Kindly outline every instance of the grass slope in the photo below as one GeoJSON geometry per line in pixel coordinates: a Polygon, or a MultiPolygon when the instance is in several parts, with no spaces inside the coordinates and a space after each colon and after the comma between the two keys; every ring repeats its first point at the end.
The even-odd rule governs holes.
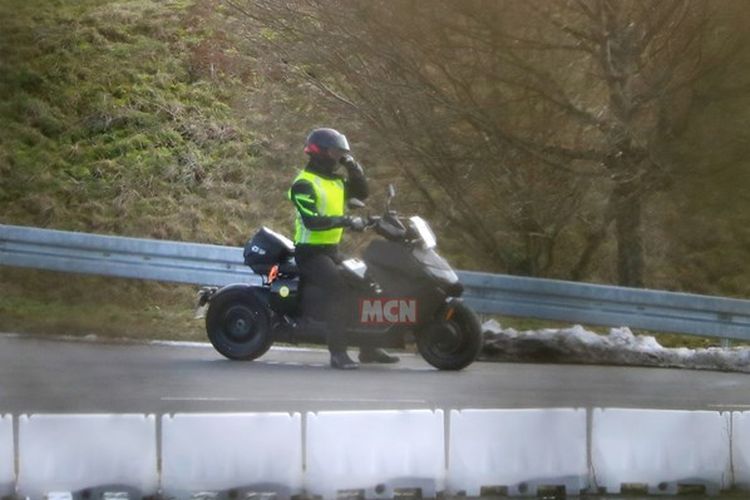
{"type": "Polygon", "coordinates": [[[232,112],[233,89],[243,83],[213,70],[214,79],[204,77],[201,57],[206,45],[221,39],[195,12],[190,2],[159,2],[140,0],[116,2],[5,1],[0,6],[4,35],[0,40],[0,122],[0,205],[3,219],[33,225],[164,238],[235,241],[247,229],[234,226],[242,214],[253,209],[242,185],[252,177],[257,146],[232,112]]]}
{"type": "MultiPolygon", "coordinates": [[[[244,240],[267,202],[264,175],[257,165],[260,146],[236,113],[235,101],[252,79],[249,62],[233,52],[214,14],[217,2],[127,0],[121,1],[0,0],[0,223],[6,223],[114,234],[238,245],[244,240]]],[[[194,288],[188,287],[20,270],[0,269],[0,330],[83,334],[93,332],[132,337],[147,336],[190,338],[202,335],[200,325],[190,321],[194,288]]]]}

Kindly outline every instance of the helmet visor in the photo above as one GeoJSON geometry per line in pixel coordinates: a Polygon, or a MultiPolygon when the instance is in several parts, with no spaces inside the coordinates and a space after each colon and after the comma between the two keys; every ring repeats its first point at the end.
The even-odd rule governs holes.
{"type": "Polygon", "coordinates": [[[342,134],[338,134],[332,146],[332,148],[338,149],[346,153],[350,152],[350,147],[346,136],[342,134]]]}

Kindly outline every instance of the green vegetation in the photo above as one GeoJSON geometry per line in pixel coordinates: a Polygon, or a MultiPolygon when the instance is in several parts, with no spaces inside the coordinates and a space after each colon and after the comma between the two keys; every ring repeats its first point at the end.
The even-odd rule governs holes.
{"type": "Polygon", "coordinates": [[[187,2],[158,2],[139,0],[117,2],[4,1],[0,6],[4,35],[0,41],[0,122],[0,205],[4,221],[41,226],[162,238],[237,243],[248,230],[236,223],[253,210],[251,191],[243,187],[255,175],[257,148],[252,137],[230,106],[243,82],[236,76],[204,64],[205,52],[224,50],[215,44],[217,36],[199,10],[204,5],[187,2]]]}
{"type": "MultiPolygon", "coordinates": [[[[316,109],[308,91],[289,85],[271,70],[270,76],[260,71],[251,51],[240,53],[218,0],[124,0],[120,1],[0,0],[0,223],[239,246],[261,222],[288,232],[293,215],[286,205],[285,191],[301,160],[299,140],[312,123],[326,123],[326,114],[316,109]],[[263,129],[274,128],[273,143],[263,129]]],[[[0,330],[81,335],[93,333],[118,337],[205,339],[202,322],[192,320],[195,287],[0,268],[0,330]]]]}
{"type": "Polygon", "coordinates": [[[37,271],[10,270],[3,273],[3,293],[0,297],[0,331],[79,336],[95,335],[99,338],[157,339],[200,341],[206,340],[202,321],[193,320],[195,293],[194,287],[180,285],[147,284],[128,280],[114,280],[98,277],[82,277],[37,271]],[[65,286],[55,285],[55,279],[58,283],[64,280],[65,286]]]}
{"type": "MultiPolygon", "coordinates": [[[[238,245],[247,236],[259,212],[263,175],[257,170],[258,144],[232,107],[248,75],[231,72],[236,58],[208,14],[212,12],[214,2],[126,0],[121,2],[24,0],[0,1],[0,169],[0,222],[114,234],[238,245]]],[[[0,269],[0,331],[99,332],[128,337],[148,335],[185,338],[200,333],[200,324],[191,321],[193,288],[6,269],[0,269]]]]}

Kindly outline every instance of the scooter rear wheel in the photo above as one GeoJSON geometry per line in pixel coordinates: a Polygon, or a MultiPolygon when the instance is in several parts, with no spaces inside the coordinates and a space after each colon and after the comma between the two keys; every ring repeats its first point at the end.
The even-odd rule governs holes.
{"type": "Polygon", "coordinates": [[[249,361],[258,358],[267,352],[273,342],[271,324],[267,308],[253,294],[243,290],[231,290],[224,294],[220,294],[211,300],[206,316],[206,328],[209,339],[216,350],[228,359],[249,361]]]}
{"type": "Polygon", "coordinates": [[[483,346],[483,336],[480,323],[475,313],[462,302],[457,302],[449,306],[454,309],[449,319],[445,319],[446,310],[441,313],[436,321],[428,325],[417,334],[417,346],[420,353],[429,364],[441,370],[461,370],[473,362],[479,354],[483,346]]]}

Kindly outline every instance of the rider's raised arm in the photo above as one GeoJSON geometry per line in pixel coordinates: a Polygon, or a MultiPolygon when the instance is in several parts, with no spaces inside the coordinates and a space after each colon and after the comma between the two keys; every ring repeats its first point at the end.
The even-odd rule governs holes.
{"type": "Polygon", "coordinates": [[[347,171],[347,178],[345,181],[345,186],[346,198],[356,198],[361,200],[365,200],[369,194],[368,184],[362,166],[352,158],[350,156],[347,161],[342,161],[347,171]]]}

